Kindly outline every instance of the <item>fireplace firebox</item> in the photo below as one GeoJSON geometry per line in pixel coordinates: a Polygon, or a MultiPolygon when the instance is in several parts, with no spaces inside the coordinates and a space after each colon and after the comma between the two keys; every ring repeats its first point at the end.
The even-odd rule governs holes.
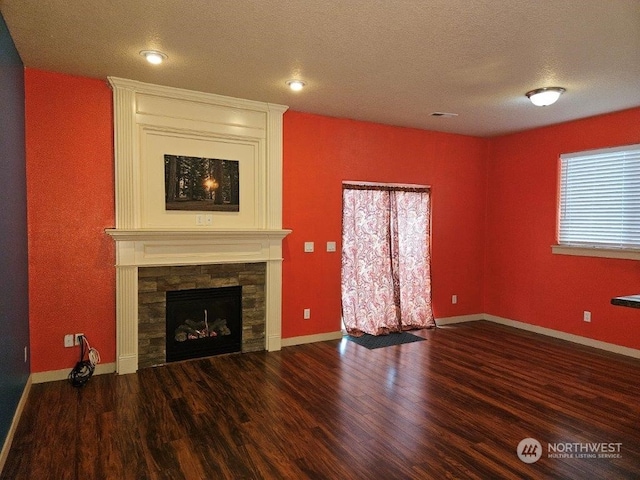
{"type": "Polygon", "coordinates": [[[166,361],[171,362],[226,353],[240,352],[242,343],[242,286],[166,291],[166,361]]]}

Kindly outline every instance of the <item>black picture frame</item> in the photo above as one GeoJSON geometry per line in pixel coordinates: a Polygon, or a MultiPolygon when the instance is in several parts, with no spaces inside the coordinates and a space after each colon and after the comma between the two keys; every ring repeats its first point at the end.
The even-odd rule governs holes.
{"type": "Polygon", "coordinates": [[[205,211],[240,212],[239,160],[221,159],[165,154],[164,159],[165,193],[165,209],[183,211],[205,211]]]}

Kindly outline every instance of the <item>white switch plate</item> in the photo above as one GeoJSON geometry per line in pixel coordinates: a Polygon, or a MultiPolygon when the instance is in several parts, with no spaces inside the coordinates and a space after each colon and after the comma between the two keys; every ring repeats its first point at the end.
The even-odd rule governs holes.
{"type": "Polygon", "coordinates": [[[303,314],[304,319],[310,319],[310,310],[309,308],[305,308],[303,314]]]}
{"type": "Polygon", "coordinates": [[[314,242],[305,242],[304,245],[304,252],[306,253],[310,253],[314,252],[314,242]]]}
{"type": "Polygon", "coordinates": [[[65,348],[72,347],[74,346],[74,335],[72,334],[68,334],[64,336],[64,344],[65,348]]]}
{"type": "Polygon", "coordinates": [[[328,241],[326,245],[326,251],[329,252],[335,252],[336,250],[336,242],[334,241],[328,241]]]}
{"type": "Polygon", "coordinates": [[[213,215],[209,214],[208,213],[205,217],[205,223],[207,226],[211,226],[213,223],[213,215]]]}

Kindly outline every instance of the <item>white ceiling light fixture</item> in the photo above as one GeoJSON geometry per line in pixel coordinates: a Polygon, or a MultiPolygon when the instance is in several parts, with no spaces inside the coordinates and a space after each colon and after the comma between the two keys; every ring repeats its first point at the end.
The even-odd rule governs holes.
{"type": "Polygon", "coordinates": [[[152,50],[144,50],[139,52],[142,56],[150,63],[156,65],[160,64],[169,57],[160,51],[152,50]]]}
{"type": "Polygon", "coordinates": [[[294,79],[286,82],[290,89],[294,91],[300,91],[305,87],[306,83],[300,80],[294,79]]]}
{"type": "Polygon", "coordinates": [[[566,92],[566,89],[559,87],[547,87],[543,88],[540,88],[527,92],[526,95],[534,105],[539,106],[548,106],[556,102],[562,93],[566,92]]]}

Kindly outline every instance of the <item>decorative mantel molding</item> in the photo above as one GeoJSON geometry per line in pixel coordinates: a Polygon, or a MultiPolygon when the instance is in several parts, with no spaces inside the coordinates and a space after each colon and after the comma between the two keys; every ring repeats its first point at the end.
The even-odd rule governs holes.
{"type": "Polygon", "coordinates": [[[272,351],[281,349],[282,240],[291,230],[282,230],[282,116],[288,107],[166,87],[109,77],[114,94],[114,118],[116,193],[116,227],[105,231],[116,241],[116,263],[117,373],[134,373],[138,368],[138,268],[150,266],[266,262],[266,350],[272,351]],[[249,194],[236,215],[225,212],[205,212],[214,227],[199,225],[204,212],[165,212],[164,199],[156,184],[162,181],[162,154],[180,154],[224,158],[225,152],[238,152],[240,164],[246,174],[240,178],[240,188],[249,194]],[[197,154],[182,152],[186,150],[202,152],[197,154]]]}
{"type": "Polygon", "coordinates": [[[277,238],[282,239],[292,231],[287,229],[267,230],[238,229],[216,230],[195,230],[173,229],[151,230],[153,229],[106,229],[105,232],[111,236],[117,241],[133,241],[144,240],[148,241],[169,240],[179,240],[184,239],[197,240],[205,238],[229,238],[233,239],[240,238],[277,238]]]}
{"type": "Polygon", "coordinates": [[[121,266],[146,266],[257,262],[275,260],[282,261],[281,241],[292,230],[184,230],[174,229],[160,230],[138,229],[134,230],[120,229],[107,229],[106,231],[117,243],[117,251],[116,265],[121,266]]]}

